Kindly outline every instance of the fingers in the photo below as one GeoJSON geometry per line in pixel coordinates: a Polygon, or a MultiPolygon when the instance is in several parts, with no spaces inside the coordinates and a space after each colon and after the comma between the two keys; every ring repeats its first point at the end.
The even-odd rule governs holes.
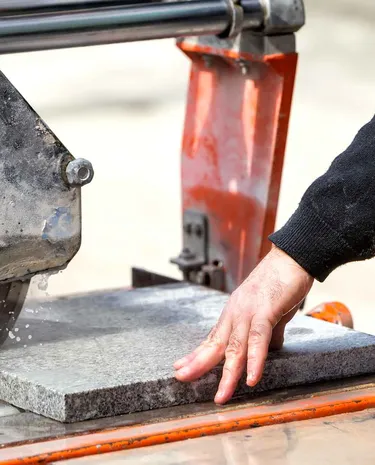
{"type": "Polygon", "coordinates": [[[175,376],[179,381],[193,381],[199,378],[218,364],[223,360],[225,352],[228,342],[231,330],[231,323],[229,319],[225,319],[224,312],[219,322],[213,329],[205,342],[204,342],[191,354],[176,362],[177,368],[175,376]]]}
{"type": "Polygon", "coordinates": [[[267,319],[261,318],[256,313],[251,322],[248,341],[247,362],[247,385],[253,387],[258,383],[262,375],[264,369],[264,365],[267,357],[269,345],[272,337],[272,323],[267,319]]]}
{"type": "Polygon", "coordinates": [[[223,369],[221,381],[219,385],[218,391],[215,397],[215,402],[219,404],[225,404],[233,395],[237,385],[246,367],[246,363],[248,340],[248,334],[250,325],[250,321],[244,320],[243,322],[233,329],[229,341],[225,354],[225,363],[223,369]]]}
{"type": "Polygon", "coordinates": [[[313,279],[294,260],[278,249],[273,249],[244,282],[232,295],[218,323],[206,341],[197,348],[194,352],[179,360],[174,365],[177,379],[184,382],[198,379],[213,368],[225,358],[222,377],[215,400],[219,404],[227,402],[233,394],[243,372],[247,369],[247,384],[252,387],[258,383],[262,375],[269,348],[280,348],[283,343],[285,326],[294,315],[297,308],[295,304],[305,297],[312,285],[313,279]]]}

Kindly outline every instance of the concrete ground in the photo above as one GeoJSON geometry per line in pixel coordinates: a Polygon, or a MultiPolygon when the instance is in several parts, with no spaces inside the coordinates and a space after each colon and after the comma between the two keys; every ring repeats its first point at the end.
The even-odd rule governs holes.
{"type": "MultiPolygon", "coordinates": [[[[0,68],[13,82],[48,123],[74,155],[90,159],[96,169],[95,181],[83,190],[83,242],[81,250],[67,270],[51,278],[47,292],[53,295],[124,286],[129,283],[131,265],[139,265],[164,273],[178,276],[177,270],[167,261],[180,250],[180,226],[179,155],[189,62],[175,47],[173,41],[161,41],[6,56],[0,57],[0,68]]],[[[375,67],[372,59],[375,48],[375,2],[371,0],[358,0],[355,9],[349,0],[307,0],[307,25],[297,36],[300,61],[279,207],[278,225],[283,224],[295,208],[305,189],[351,141],[357,130],[373,116],[375,107],[375,67]]],[[[309,297],[308,306],[331,300],[341,300],[352,309],[357,329],[375,333],[375,260],[364,263],[348,265],[336,271],[323,285],[317,284],[309,297]]],[[[44,295],[35,283],[31,293],[44,295]]]]}

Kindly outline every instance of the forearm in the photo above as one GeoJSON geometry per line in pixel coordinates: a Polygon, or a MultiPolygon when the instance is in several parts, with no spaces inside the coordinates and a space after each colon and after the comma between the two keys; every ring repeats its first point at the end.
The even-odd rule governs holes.
{"type": "Polygon", "coordinates": [[[271,241],[290,256],[312,276],[320,281],[324,281],[329,274],[337,267],[346,263],[375,257],[375,117],[368,124],[361,129],[348,149],[335,159],[328,171],[311,185],[304,195],[297,210],[284,227],[269,237],[271,241]]]}

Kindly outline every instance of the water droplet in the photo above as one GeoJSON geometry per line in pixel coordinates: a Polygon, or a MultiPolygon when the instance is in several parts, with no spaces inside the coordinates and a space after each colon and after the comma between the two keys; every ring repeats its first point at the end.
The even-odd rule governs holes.
{"type": "Polygon", "coordinates": [[[27,348],[27,345],[26,344],[22,347],[27,348]]]}
{"type": "Polygon", "coordinates": [[[26,308],[25,311],[28,313],[34,313],[34,311],[35,310],[31,309],[26,308]]]}
{"type": "Polygon", "coordinates": [[[12,331],[9,331],[9,337],[10,339],[14,339],[15,337],[15,336],[12,331]]]}
{"type": "Polygon", "coordinates": [[[18,336],[16,339],[17,342],[20,342],[21,340],[20,336],[19,338],[18,336]]]}
{"type": "Polygon", "coordinates": [[[30,341],[32,339],[32,335],[29,335],[28,338],[30,341]]]}
{"type": "Polygon", "coordinates": [[[18,332],[19,330],[19,328],[14,328],[14,332],[18,332]]]}
{"type": "Polygon", "coordinates": [[[29,328],[29,326],[31,325],[27,324],[26,323],[25,328],[29,328]]]}

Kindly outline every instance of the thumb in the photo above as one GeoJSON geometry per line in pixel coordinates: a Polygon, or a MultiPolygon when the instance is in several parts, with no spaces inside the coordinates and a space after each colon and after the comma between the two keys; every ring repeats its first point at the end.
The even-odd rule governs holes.
{"type": "Polygon", "coordinates": [[[289,323],[300,308],[304,299],[302,299],[298,304],[283,316],[273,329],[271,341],[269,346],[270,350],[278,350],[282,348],[284,341],[284,334],[286,325],[289,323]]]}
{"type": "Polygon", "coordinates": [[[286,314],[282,318],[273,329],[272,336],[269,347],[270,350],[278,350],[282,348],[284,341],[284,337],[285,327],[294,316],[298,309],[297,307],[286,314]]]}

